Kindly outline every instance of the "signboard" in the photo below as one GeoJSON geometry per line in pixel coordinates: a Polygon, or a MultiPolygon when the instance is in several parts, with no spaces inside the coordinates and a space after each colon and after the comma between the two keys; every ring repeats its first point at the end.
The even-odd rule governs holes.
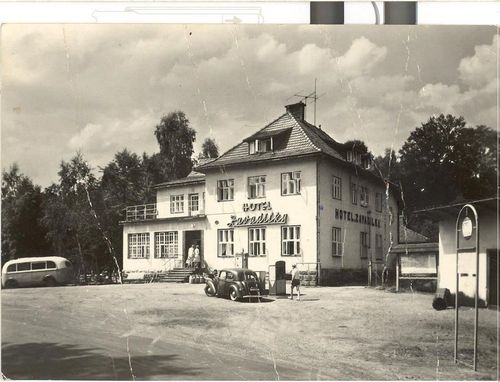
{"type": "Polygon", "coordinates": [[[269,202],[261,202],[259,203],[244,203],[242,208],[244,212],[253,211],[263,211],[272,210],[271,203],[269,202]]]}
{"type": "Polygon", "coordinates": [[[283,224],[287,223],[288,214],[283,214],[277,213],[271,212],[273,213],[262,213],[258,216],[248,216],[240,218],[234,215],[231,216],[231,221],[228,225],[228,227],[250,226],[259,225],[283,224]]]}
{"type": "Polygon", "coordinates": [[[437,253],[424,253],[422,254],[414,254],[410,255],[402,254],[400,258],[401,273],[402,275],[415,274],[423,274],[421,275],[436,274],[437,272],[437,267],[436,263],[437,253]]]}
{"type": "Polygon", "coordinates": [[[472,221],[469,217],[465,217],[462,222],[462,234],[464,238],[468,240],[472,236],[473,226],[472,221]]]}
{"type": "Polygon", "coordinates": [[[352,212],[336,208],[335,211],[335,218],[341,220],[345,220],[357,223],[374,226],[375,227],[380,227],[381,223],[380,219],[374,218],[370,216],[352,212]]]}

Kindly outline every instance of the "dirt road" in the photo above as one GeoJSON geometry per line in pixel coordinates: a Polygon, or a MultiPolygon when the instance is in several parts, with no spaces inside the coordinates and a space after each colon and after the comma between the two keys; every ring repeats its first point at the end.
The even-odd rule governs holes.
{"type": "MultiPolygon", "coordinates": [[[[280,379],[389,380],[409,379],[430,380],[497,379],[497,312],[485,309],[480,312],[480,332],[479,373],[474,373],[465,366],[453,364],[453,310],[437,312],[431,308],[432,295],[403,293],[399,294],[364,288],[304,288],[305,295],[301,302],[281,299],[260,303],[237,303],[222,299],[205,297],[202,285],[176,284],[147,284],[2,290],[2,371],[6,377],[14,379],[87,379],[264,380],[280,379]]],[[[472,331],[473,310],[463,309],[460,317],[464,331],[472,331]]],[[[467,338],[462,338],[461,357],[471,359],[472,337],[470,333],[467,338]]]]}

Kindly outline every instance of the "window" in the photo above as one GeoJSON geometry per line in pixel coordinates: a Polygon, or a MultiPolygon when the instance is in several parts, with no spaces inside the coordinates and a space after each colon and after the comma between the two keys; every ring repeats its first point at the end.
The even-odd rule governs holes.
{"type": "Polygon", "coordinates": [[[346,158],[348,162],[351,162],[360,165],[362,160],[361,158],[361,154],[359,152],[351,151],[347,151],[347,155],[346,158]]]}
{"type": "Polygon", "coordinates": [[[42,270],[46,269],[46,263],[44,262],[35,262],[33,263],[32,264],[32,270],[42,270]]]}
{"type": "Polygon", "coordinates": [[[360,258],[364,258],[363,259],[368,257],[369,240],[368,233],[366,232],[360,232],[360,258]]]}
{"type": "Polygon", "coordinates": [[[31,263],[27,262],[23,263],[19,263],[17,266],[17,271],[27,271],[31,270],[31,263]]]}
{"type": "Polygon", "coordinates": [[[281,173],[282,187],[282,195],[289,195],[300,194],[301,190],[301,171],[294,171],[296,172],[281,173]]]}
{"type": "Polygon", "coordinates": [[[376,259],[379,260],[383,260],[383,254],[382,235],[380,234],[376,234],[375,237],[375,251],[376,259]]]}
{"type": "Polygon", "coordinates": [[[378,191],[375,195],[375,208],[377,212],[382,212],[382,201],[383,201],[382,197],[382,193],[378,193],[378,191]]]}
{"type": "Polygon", "coordinates": [[[217,183],[217,189],[218,201],[229,201],[234,199],[234,179],[230,179],[226,180],[218,180],[217,183]]]}
{"type": "Polygon", "coordinates": [[[342,183],[341,178],[337,177],[338,176],[333,176],[332,189],[332,195],[333,199],[336,199],[341,200],[342,198],[342,183]]]}
{"type": "Polygon", "coordinates": [[[47,261],[47,269],[56,269],[56,265],[55,262],[51,261],[47,261]]]}
{"type": "Polygon", "coordinates": [[[343,252],[343,246],[341,234],[341,228],[333,227],[332,232],[332,256],[336,257],[338,256],[342,256],[343,252]]]}
{"type": "Polygon", "coordinates": [[[296,256],[300,255],[300,226],[282,226],[282,256],[296,256]]]}
{"type": "Polygon", "coordinates": [[[170,212],[171,214],[178,213],[182,213],[184,209],[184,195],[171,195],[170,198],[170,212]]]}
{"type": "Polygon", "coordinates": [[[249,142],[249,153],[252,154],[268,152],[273,150],[273,141],[272,137],[270,138],[261,140],[257,139],[249,142]]]}
{"type": "Polygon", "coordinates": [[[199,210],[199,194],[195,193],[197,194],[190,194],[189,197],[189,212],[198,212],[199,210]]]}
{"type": "Polygon", "coordinates": [[[266,242],[265,244],[266,236],[266,232],[265,228],[249,228],[248,233],[249,231],[249,256],[262,256],[266,255],[266,242]]]}
{"type": "Polygon", "coordinates": [[[363,186],[360,186],[360,205],[367,208],[369,200],[368,188],[363,186]]]}
{"type": "Polygon", "coordinates": [[[346,158],[348,162],[353,162],[353,152],[351,151],[347,151],[347,156],[346,158]]]}
{"type": "Polygon", "coordinates": [[[265,197],[266,176],[255,176],[253,177],[249,177],[248,180],[248,198],[252,199],[253,198],[261,198],[265,197]]]}
{"type": "Polygon", "coordinates": [[[179,253],[178,238],[178,231],[169,231],[167,232],[155,232],[155,258],[177,258],[179,253]]]}
{"type": "Polygon", "coordinates": [[[218,231],[218,257],[225,257],[234,256],[234,229],[222,229],[218,231]]]}
{"type": "Polygon", "coordinates": [[[352,204],[357,204],[358,198],[358,194],[357,185],[355,183],[351,183],[351,198],[352,204]]]}
{"type": "Polygon", "coordinates": [[[128,234],[128,258],[149,258],[150,250],[150,238],[149,233],[137,233],[133,234],[128,234]]]}
{"type": "Polygon", "coordinates": [[[16,272],[16,264],[12,264],[7,267],[7,272],[16,272]]]}
{"type": "Polygon", "coordinates": [[[362,158],[361,163],[362,167],[365,169],[370,169],[371,165],[371,159],[369,155],[367,154],[362,158]]]}

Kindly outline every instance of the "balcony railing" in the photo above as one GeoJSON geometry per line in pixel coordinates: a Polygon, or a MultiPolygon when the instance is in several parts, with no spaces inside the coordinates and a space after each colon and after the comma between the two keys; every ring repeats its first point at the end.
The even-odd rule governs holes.
{"type": "Polygon", "coordinates": [[[126,221],[133,221],[152,220],[157,218],[158,213],[156,204],[148,204],[132,206],[126,207],[126,221]]]}

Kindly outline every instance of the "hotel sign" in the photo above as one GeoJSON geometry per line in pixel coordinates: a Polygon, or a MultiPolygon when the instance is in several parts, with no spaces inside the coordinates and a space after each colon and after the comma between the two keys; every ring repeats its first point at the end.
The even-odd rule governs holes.
{"type": "Polygon", "coordinates": [[[235,227],[246,226],[261,225],[286,224],[287,222],[288,214],[283,214],[271,212],[272,213],[262,213],[258,216],[248,216],[241,218],[239,218],[234,215],[231,216],[231,221],[228,225],[228,227],[235,227]]]}
{"type": "Polygon", "coordinates": [[[243,210],[244,212],[251,211],[263,211],[272,210],[270,202],[261,202],[259,203],[244,203],[243,206],[243,210]]]}
{"type": "Polygon", "coordinates": [[[340,220],[344,220],[353,222],[372,226],[380,228],[381,224],[380,219],[374,218],[370,216],[356,213],[336,208],[335,211],[335,218],[340,220]]]}

